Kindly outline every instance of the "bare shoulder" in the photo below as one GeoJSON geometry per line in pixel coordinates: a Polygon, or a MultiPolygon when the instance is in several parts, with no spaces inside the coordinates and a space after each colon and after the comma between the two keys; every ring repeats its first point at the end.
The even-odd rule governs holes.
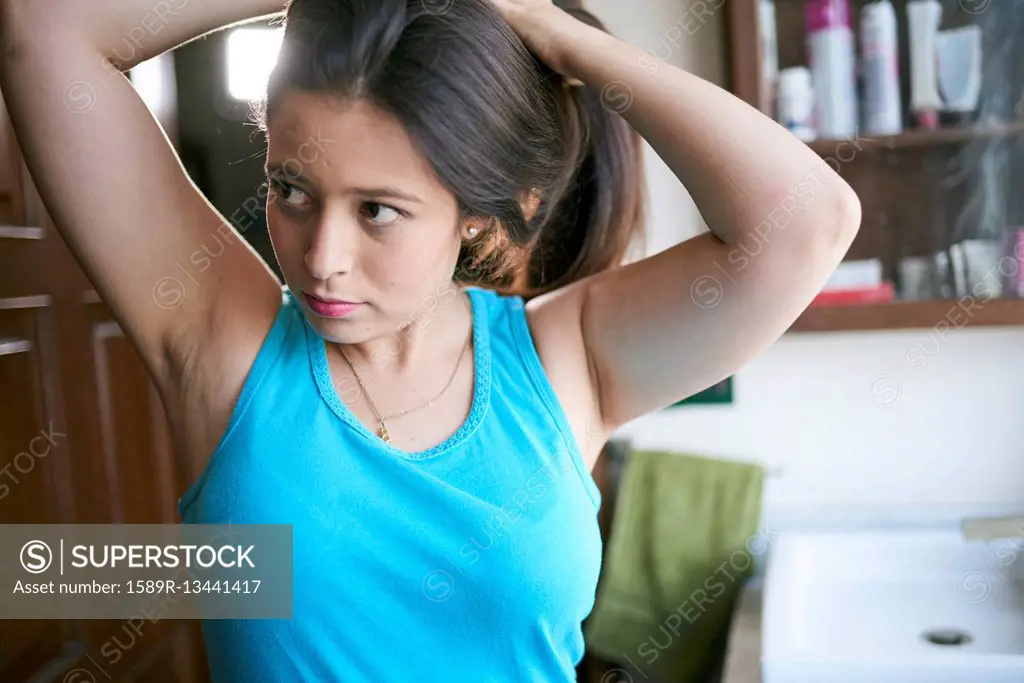
{"type": "Polygon", "coordinates": [[[589,280],[583,280],[532,299],[526,304],[526,314],[532,337],[545,371],[566,414],[588,468],[592,468],[607,439],[600,414],[598,396],[582,330],[582,322],[589,280]]]}

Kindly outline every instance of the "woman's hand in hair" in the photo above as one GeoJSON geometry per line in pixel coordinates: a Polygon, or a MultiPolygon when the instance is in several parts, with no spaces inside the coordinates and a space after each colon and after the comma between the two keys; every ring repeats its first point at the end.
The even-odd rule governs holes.
{"type": "Polygon", "coordinates": [[[501,14],[528,48],[550,68],[568,77],[575,75],[568,73],[565,59],[566,49],[580,29],[591,29],[587,26],[557,6],[550,0],[490,0],[492,4],[501,14]]]}
{"type": "MultiPolygon", "coordinates": [[[[531,327],[544,365],[563,404],[577,406],[574,425],[600,424],[602,433],[611,434],[629,422],[702,391],[738,371],[777,340],[810,305],[851,246],[861,222],[860,200],[852,188],[819,154],[765,114],[719,86],[664,61],[651,70],[648,51],[579,22],[580,28],[554,30],[559,65],[599,94],[601,107],[618,115],[640,134],[686,189],[708,229],[673,246],[620,267],[611,268],[530,300],[531,327]]],[[[681,228],[687,232],[698,227],[687,220],[681,228]]]]}

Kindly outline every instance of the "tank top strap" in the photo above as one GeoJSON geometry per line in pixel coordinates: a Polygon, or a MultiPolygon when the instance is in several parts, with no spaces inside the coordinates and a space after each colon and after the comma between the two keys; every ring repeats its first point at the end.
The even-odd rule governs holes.
{"type": "Polygon", "coordinates": [[[587,468],[577,440],[567,416],[550,381],[535,344],[527,314],[526,303],[522,297],[484,290],[483,297],[488,300],[490,344],[494,368],[519,373],[515,397],[504,396],[515,377],[504,383],[500,382],[491,390],[497,394],[492,398],[493,410],[505,409],[516,413],[516,402],[521,402],[522,391],[528,388],[532,399],[531,403],[542,407],[542,411],[522,411],[510,417],[521,419],[537,419],[538,412],[544,423],[534,425],[534,430],[555,429],[594,506],[600,508],[601,498],[600,491],[587,468]]]}

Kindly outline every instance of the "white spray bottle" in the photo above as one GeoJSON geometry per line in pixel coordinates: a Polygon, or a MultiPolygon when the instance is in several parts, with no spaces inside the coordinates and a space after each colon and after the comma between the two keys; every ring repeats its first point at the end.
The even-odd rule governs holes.
{"type": "Polygon", "coordinates": [[[851,23],[851,10],[849,0],[805,0],[805,24],[807,32],[807,50],[815,94],[817,128],[820,135],[827,138],[850,138],[856,135],[858,127],[858,106],[856,88],[856,48],[851,23]]]}
{"type": "Polygon", "coordinates": [[[903,122],[900,88],[898,53],[898,33],[896,12],[890,0],[879,0],[863,7],[861,15],[861,69],[863,81],[863,127],[866,134],[883,135],[894,135],[902,132],[903,122]]]}
{"type": "Polygon", "coordinates": [[[938,124],[938,113],[943,104],[938,88],[937,64],[938,60],[938,31],[942,16],[942,5],[936,0],[908,0],[906,10],[908,19],[911,77],[911,109],[918,125],[923,128],[936,128],[938,124]]]}

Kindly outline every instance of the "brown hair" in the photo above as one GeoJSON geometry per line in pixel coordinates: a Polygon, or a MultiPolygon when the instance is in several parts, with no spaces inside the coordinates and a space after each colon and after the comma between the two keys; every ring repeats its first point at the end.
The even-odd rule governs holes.
{"type": "MultiPolygon", "coordinates": [[[[533,56],[487,0],[291,0],[286,11],[284,40],[259,118],[263,130],[282,92],[293,89],[325,93],[348,98],[365,98],[398,118],[429,161],[436,175],[455,194],[462,217],[487,217],[493,226],[462,246],[455,279],[528,298],[618,265],[643,224],[644,183],[639,135],[589,87],[570,85],[533,56]],[[528,220],[521,204],[533,195],[539,202],[528,220]]],[[[571,1],[557,3],[579,19],[604,30],[597,19],[571,1]]]]}

